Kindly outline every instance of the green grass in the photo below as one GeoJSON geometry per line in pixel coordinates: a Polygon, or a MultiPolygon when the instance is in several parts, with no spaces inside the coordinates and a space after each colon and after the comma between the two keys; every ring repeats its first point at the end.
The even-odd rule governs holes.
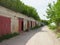
{"type": "MultiPolygon", "coordinates": [[[[42,26],[36,26],[30,29],[31,30],[34,30],[40,28],[42,26]]],[[[25,32],[28,32],[30,30],[29,29],[26,29],[25,32]]]]}
{"type": "MultiPolygon", "coordinates": [[[[55,32],[58,38],[60,38],[60,32],[59,31],[57,32],[57,27],[52,25],[53,26],[49,25],[48,27],[50,27],[48,28],[55,32]]],[[[60,28],[60,27],[58,27],[59,30],[60,28]]]]}
{"type": "Polygon", "coordinates": [[[25,32],[28,32],[29,30],[30,29],[26,29],[25,32]]]}
{"type": "Polygon", "coordinates": [[[57,37],[60,38],[60,33],[57,33],[57,37]]]}
{"type": "Polygon", "coordinates": [[[2,42],[4,40],[9,39],[18,35],[20,34],[18,33],[12,33],[14,34],[9,34],[1,36],[0,37],[0,42],[2,42]]]}
{"type": "Polygon", "coordinates": [[[37,29],[41,27],[42,26],[36,26],[32,28],[30,29],[32,30],[37,29]]]}
{"type": "Polygon", "coordinates": [[[53,25],[48,25],[49,29],[55,30],[57,27],[53,25]]]}

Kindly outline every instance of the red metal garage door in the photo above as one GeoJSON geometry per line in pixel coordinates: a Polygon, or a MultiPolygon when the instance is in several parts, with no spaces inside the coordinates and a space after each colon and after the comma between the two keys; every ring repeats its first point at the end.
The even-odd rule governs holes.
{"type": "Polygon", "coordinates": [[[30,27],[29,21],[27,21],[27,29],[31,28],[30,27]]]}
{"type": "Polygon", "coordinates": [[[32,20],[31,22],[31,29],[32,27],[32,20]]]}
{"type": "Polygon", "coordinates": [[[22,32],[23,30],[23,19],[21,18],[19,18],[19,24],[18,22],[19,26],[19,32],[22,32]]]}
{"type": "Polygon", "coordinates": [[[0,35],[5,35],[11,33],[11,22],[10,18],[6,17],[0,16],[0,35]]]}

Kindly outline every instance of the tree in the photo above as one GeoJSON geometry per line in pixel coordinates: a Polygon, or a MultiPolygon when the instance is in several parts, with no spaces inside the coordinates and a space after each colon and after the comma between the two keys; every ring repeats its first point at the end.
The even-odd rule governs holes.
{"type": "Polygon", "coordinates": [[[57,0],[57,3],[54,3],[54,5],[49,4],[48,6],[49,8],[47,10],[47,14],[48,16],[46,17],[50,18],[50,22],[55,22],[55,24],[56,24],[58,30],[59,30],[60,30],[60,29],[59,29],[58,29],[59,27],[60,28],[60,0],[57,0]]]}
{"type": "Polygon", "coordinates": [[[36,9],[30,6],[28,6],[23,3],[19,0],[0,0],[0,5],[10,9],[14,11],[19,12],[26,15],[35,19],[36,20],[40,20],[40,19],[37,12],[36,13],[36,9]]]}

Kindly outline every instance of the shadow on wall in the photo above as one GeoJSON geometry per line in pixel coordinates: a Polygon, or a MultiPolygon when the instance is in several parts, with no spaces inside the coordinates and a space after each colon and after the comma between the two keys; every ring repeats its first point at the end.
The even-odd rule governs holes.
{"type": "Polygon", "coordinates": [[[39,28],[36,30],[31,30],[28,32],[24,32],[20,34],[20,35],[15,37],[8,40],[6,40],[0,43],[3,43],[1,44],[0,45],[4,44],[2,45],[29,45],[26,43],[28,43],[30,39],[34,37],[37,33],[41,32],[45,32],[40,30],[42,30],[42,26],[41,28],[39,28]]]}

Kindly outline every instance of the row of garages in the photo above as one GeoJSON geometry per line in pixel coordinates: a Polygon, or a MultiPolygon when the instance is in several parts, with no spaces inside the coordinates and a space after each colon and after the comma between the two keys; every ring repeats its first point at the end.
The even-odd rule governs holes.
{"type": "Polygon", "coordinates": [[[8,9],[1,6],[0,7],[0,36],[12,33],[16,33],[15,32],[17,33],[22,32],[26,30],[28,30],[36,26],[36,25],[40,25],[35,21],[37,20],[32,19],[34,18],[28,17],[26,16],[17,12],[12,11],[8,9]]]}

